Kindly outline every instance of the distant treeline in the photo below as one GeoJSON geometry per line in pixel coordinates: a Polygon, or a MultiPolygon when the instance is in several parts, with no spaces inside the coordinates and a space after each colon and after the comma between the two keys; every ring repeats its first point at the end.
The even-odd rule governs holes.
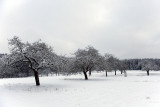
{"type": "Polygon", "coordinates": [[[127,65],[128,70],[144,70],[143,64],[141,63],[148,62],[154,66],[150,67],[154,70],[160,70],[160,59],[146,58],[142,59],[126,59],[124,60],[126,65],[127,65]]]}

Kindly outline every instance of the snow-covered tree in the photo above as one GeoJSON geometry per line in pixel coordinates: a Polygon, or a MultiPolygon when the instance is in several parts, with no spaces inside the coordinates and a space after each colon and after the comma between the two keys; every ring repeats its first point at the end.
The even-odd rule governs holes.
{"type": "Polygon", "coordinates": [[[2,78],[9,77],[13,77],[18,74],[17,73],[17,71],[16,73],[17,69],[14,69],[14,68],[11,61],[12,59],[11,55],[5,55],[1,58],[0,59],[0,77],[2,78]]]}
{"type": "Polygon", "coordinates": [[[12,56],[12,63],[14,63],[18,61],[28,62],[29,64],[30,69],[33,71],[35,77],[36,85],[39,86],[40,84],[39,79],[38,70],[50,65],[50,59],[54,58],[53,57],[52,55],[54,54],[52,48],[45,43],[39,40],[39,41],[32,43],[24,43],[19,39],[20,38],[16,36],[9,40],[9,43],[12,56]]]}
{"type": "Polygon", "coordinates": [[[0,78],[2,78],[4,73],[3,72],[4,63],[3,62],[1,57],[0,59],[0,78]]]}
{"type": "Polygon", "coordinates": [[[113,62],[112,64],[113,60],[112,62],[113,55],[106,53],[104,56],[104,60],[105,58],[104,63],[104,67],[106,72],[106,76],[107,78],[107,73],[108,71],[112,71],[113,69],[113,64],[112,66],[113,62]]]}
{"type": "Polygon", "coordinates": [[[149,71],[152,70],[158,70],[159,67],[157,66],[153,60],[149,59],[144,59],[146,60],[142,60],[140,64],[142,68],[142,70],[146,70],[147,72],[148,77],[149,75],[149,71]]]}
{"type": "Polygon", "coordinates": [[[52,67],[51,65],[52,70],[56,73],[56,75],[62,74],[66,74],[68,69],[70,68],[68,68],[69,60],[67,57],[63,56],[56,56],[53,60],[55,61],[52,61],[52,67]]]}
{"type": "Polygon", "coordinates": [[[78,49],[75,53],[76,58],[75,62],[75,66],[81,70],[82,70],[85,77],[85,80],[88,80],[87,72],[91,72],[89,73],[91,74],[92,69],[96,66],[98,62],[99,56],[98,50],[97,50],[93,47],[89,46],[85,49],[78,49]]]}
{"type": "Polygon", "coordinates": [[[127,77],[127,71],[126,73],[127,65],[125,62],[125,60],[119,60],[119,62],[118,67],[121,72],[121,74],[124,73],[124,76],[127,77]]]}
{"type": "Polygon", "coordinates": [[[115,76],[116,74],[116,72],[118,68],[119,60],[119,59],[115,57],[111,54],[105,54],[106,64],[107,65],[106,68],[107,68],[106,71],[108,68],[109,72],[110,70],[114,70],[115,72],[115,76]]]}

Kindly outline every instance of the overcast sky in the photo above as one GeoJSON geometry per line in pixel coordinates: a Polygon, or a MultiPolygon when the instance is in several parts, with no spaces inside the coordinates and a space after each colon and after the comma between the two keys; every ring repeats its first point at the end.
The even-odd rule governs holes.
{"type": "Polygon", "coordinates": [[[14,36],[19,36],[24,42],[28,41],[33,42],[41,38],[45,42],[54,47],[54,51],[59,54],[63,54],[69,55],[75,52],[79,48],[84,48],[89,45],[94,47],[99,50],[101,54],[108,53],[113,54],[119,58],[160,58],[160,0],[0,0],[0,53],[8,53],[8,40],[14,36]]]}

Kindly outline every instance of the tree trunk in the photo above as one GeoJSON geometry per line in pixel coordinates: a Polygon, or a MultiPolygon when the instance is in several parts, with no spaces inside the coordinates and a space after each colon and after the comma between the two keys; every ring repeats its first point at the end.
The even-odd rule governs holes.
{"type": "Polygon", "coordinates": [[[147,70],[147,74],[149,77],[149,70],[147,70]]]}
{"type": "Polygon", "coordinates": [[[40,85],[39,78],[38,71],[34,70],[34,74],[35,78],[36,86],[39,86],[40,85]]]}
{"type": "Polygon", "coordinates": [[[124,76],[127,77],[127,73],[125,69],[124,72],[124,76]]]}
{"type": "Polygon", "coordinates": [[[89,76],[91,76],[91,70],[89,70],[89,76]]]}
{"type": "Polygon", "coordinates": [[[85,78],[85,80],[89,80],[88,79],[86,71],[83,71],[85,78]]]}
{"type": "Polygon", "coordinates": [[[25,58],[29,61],[30,67],[33,71],[34,73],[36,85],[37,86],[41,85],[40,84],[39,79],[38,70],[34,69],[32,63],[31,59],[28,57],[24,55],[25,58]]]}
{"type": "Polygon", "coordinates": [[[58,75],[56,70],[56,77],[58,75]]]}
{"type": "Polygon", "coordinates": [[[106,78],[107,76],[107,69],[106,71],[106,78]]]}
{"type": "Polygon", "coordinates": [[[123,70],[121,70],[121,75],[123,72],[123,70]]]}
{"type": "Polygon", "coordinates": [[[116,74],[116,69],[115,71],[115,76],[116,74]]]}

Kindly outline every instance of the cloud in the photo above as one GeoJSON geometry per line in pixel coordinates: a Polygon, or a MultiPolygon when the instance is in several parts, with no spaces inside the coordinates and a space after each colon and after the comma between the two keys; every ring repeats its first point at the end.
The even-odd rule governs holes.
{"type": "MultiPolygon", "coordinates": [[[[69,55],[79,48],[83,48],[88,45],[92,45],[103,53],[109,52],[120,58],[127,58],[156,57],[160,58],[160,51],[158,51],[158,45],[160,45],[160,37],[159,39],[160,31],[160,15],[159,13],[160,9],[160,0],[95,0],[58,0],[33,0],[35,1],[27,0],[23,0],[23,2],[19,2],[22,0],[17,0],[17,3],[8,2],[1,8],[0,15],[4,18],[0,20],[0,30],[1,42],[15,35],[20,36],[24,41],[28,41],[32,42],[40,38],[45,41],[52,45],[57,53],[69,55]]],[[[2,47],[3,43],[6,47],[7,42],[3,42],[0,47],[3,51],[8,49],[2,47]]]]}

